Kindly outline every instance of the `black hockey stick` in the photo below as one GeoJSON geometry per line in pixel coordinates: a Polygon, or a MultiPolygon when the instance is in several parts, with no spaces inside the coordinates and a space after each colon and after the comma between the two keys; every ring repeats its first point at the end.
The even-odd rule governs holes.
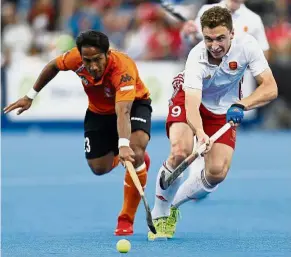
{"type": "MultiPolygon", "coordinates": [[[[170,175],[167,179],[166,176],[165,171],[162,171],[160,178],[160,185],[163,190],[166,190],[183,172],[185,170],[190,166],[192,162],[196,160],[200,154],[204,152],[206,148],[206,144],[205,143],[202,145],[185,159],[170,175]]],[[[214,135],[209,138],[214,142],[226,132],[231,126],[228,122],[223,127],[218,130],[214,135]]]]}

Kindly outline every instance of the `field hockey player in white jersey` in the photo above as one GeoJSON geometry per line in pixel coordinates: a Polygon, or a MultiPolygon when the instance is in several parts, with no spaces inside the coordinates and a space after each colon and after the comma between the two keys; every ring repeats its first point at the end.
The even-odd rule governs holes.
{"type": "Polygon", "coordinates": [[[198,200],[204,198],[216,189],[218,185],[225,179],[229,170],[235,147],[236,137],[236,128],[243,120],[244,112],[265,105],[277,97],[277,85],[261,48],[256,40],[248,34],[236,37],[233,30],[232,18],[228,9],[216,6],[204,12],[201,18],[201,25],[204,40],[194,47],[189,54],[186,63],[184,72],[175,77],[173,81],[174,92],[169,105],[169,111],[166,124],[167,132],[171,147],[168,159],[164,162],[159,171],[156,184],[155,203],[152,213],[157,234],[148,233],[148,239],[153,240],[160,238],[172,238],[176,229],[180,205],[192,199],[198,200]],[[194,143],[193,136],[198,138],[198,145],[206,143],[206,150],[204,155],[205,163],[205,169],[196,169],[183,183],[181,174],[165,191],[160,187],[160,177],[162,172],[169,176],[184,159],[192,153],[194,143]],[[259,86],[250,96],[241,99],[241,80],[247,67],[249,67],[259,86]],[[229,121],[232,127],[214,142],[209,138],[229,121]]]}
{"type": "MultiPolygon", "coordinates": [[[[195,20],[190,20],[184,24],[181,32],[184,38],[187,37],[193,33],[196,33],[196,38],[199,42],[203,38],[200,21],[201,17],[205,11],[215,6],[219,6],[227,9],[231,12],[233,23],[234,31],[237,36],[244,34],[249,34],[253,36],[258,42],[267,59],[268,57],[269,45],[262,20],[260,16],[248,8],[244,4],[245,0],[223,0],[216,4],[207,4],[202,6],[198,12],[195,20]]],[[[187,39],[191,40],[195,39],[194,37],[190,37],[187,39]]],[[[192,44],[196,43],[193,40],[192,44]]]]}
{"type": "MultiPolygon", "coordinates": [[[[231,12],[233,23],[234,32],[236,37],[241,36],[245,34],[250,34],[257,40],[259,45],[264,52],[265,57],[268,59],[269,53],[269,45],[262,20],[260,16],[245,6],[246,0],[223,0],[218,3],[214,4],[206,4],[201,7],[197,15],[195,20],[190,20],[184,24],[181,33],[186,40],[191,44],[195,44],[203,38],[200,20],[201,17],[205,11],[215,6],[219,6],[227,9],[231,12]],[[193,38],[193,32],[195,36],[193,38]]],[[[241,93],[243,97],[249,96],[253,92],[257,86],[257,84],[249,69],[247,69],[244,74],[242,82],[241,93]]],[[[195,162],[190,166],[190,173],[194,172],[197,169],[202,169],[206,166],[203,157],[195,162]]],[[[245,119],[250,121],[255,119],[257,114],[257,110],[251,110],[245,114],[245,119]]]]}

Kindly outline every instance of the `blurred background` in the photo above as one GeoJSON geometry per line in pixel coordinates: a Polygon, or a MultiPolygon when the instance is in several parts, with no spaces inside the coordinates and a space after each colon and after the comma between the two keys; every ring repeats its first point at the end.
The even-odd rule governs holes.
{"type": "MultiPolygon", "coordinates": [[[[97,177],[91,173],[84,157],[83,121],[87,105],[87,99],[78,76],[70,71],[59,73],[35,99],[30,110],[17,117],[14,112],[4,116],[2,112],[1,163],[1,253],[3,257],[54,256],[70,257],[89,256],[117,257],[115,246],[118,239],[113,235],[122,200],[124,170],[122,165],[105,176],[97,177]]],[[[201,203],[190,202],[182,206],[183,216],[177,232],[177,238],[170,243],[154,244],[146,242],[146,226],[144,209],[140,207],[136,219],[135,236],[130,239],[133,247],[128,256],[138,256],[151,257],[194,256],[216,257],[222,255],[226,257],[240,256],[291,257],[291,212],[290,203],[291,195],[290,180],[291,102],[291,0],[248,0],[245,4],[262,18],[270,46],[269,62],[275,76],[279,89],[279,98],[263,108],[247,114],[237,136],[237,145],[230,173],[217,192],[201,203]]],[[[150,89],[153,102],[152,137],[147,149],[151,158],[151,164],[146,191],[149,204],[153,207],[156,176],[160,166],[169,153],[169,142],[165,134],[165,121],[168,110],[168,100],[172,93],[172,78],[183,69],[188,54],[192,46],[181,34],[183,24],[164,11],[159,5],[150,1],[123,0],[1,0],[1,107],[25,95],[33,85],[38,75],[47,62],[73,47],[75,38],[79,32],[90,28],[103,31],[110,37],[111,47],[124,51],[136,60],[141,77],[150,89]]],[[[215,1],[190,0],[174,2],[176,9],[189,19],[195,19],[201,5],[215,1]]],[[[243,89],[249,94],[257,85],[245,84],[243,89]]]]}
{"type": "MultiPolygon", "coordinates": [[[[92,29],[101,30],[109,36],[112,48],[117,48],[127,53],[136,60],[143,80],[151,90],[154,110],[153,117],[155,121],[154,125],[160,124],[162,128],[167,114],[167,102],[172,92],[171,81],[174,76],[183,69],[187,55],[193,45],[186,43],[180,32],[183,24],[164,11],[159,4],[150,1],[134,0],[85,0],[81,1],[73,0],[3,0],[1,16],[1,77],[2,107],[22,96],[31,88],[40,71],[49,60],[73,47],[75,38],[81,30],[92,29]]],[[[249,0],[245,2],[249,8],[259,14],[263,21],[270,46],[270,56],[269,61],[279,87],[279,96],[276,101],[248,116],[242,128],[281,129],[291,129],[291,121],[291,4],[291,0],[249,0]]],[[[87,105],[87,100],[77,76],[69,72],[58,75],[51,83],[38,97],[31,111],[17,117],[12,113],[2,119],[2,128],[29,127],[33,125],[48,127],[65,127],[69,124],[70,128],[81,127],[84,113],[87,105]],[[16,127],[13,122],[18,122],[16,127]]],[[[195,19],[198,10],[203,4],[219,2],[217,1],[187,0],[177,0],[172,2],[177,10],[189,19],[195,19]]]]}

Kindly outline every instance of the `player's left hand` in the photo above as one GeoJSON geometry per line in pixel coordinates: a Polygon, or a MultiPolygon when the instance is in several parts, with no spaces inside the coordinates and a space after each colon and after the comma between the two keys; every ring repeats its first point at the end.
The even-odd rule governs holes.
{"type": "Polygon", "coordinates": [[[119,158],[122,163],[126,162],[124,161],[129,161],[133,163],[134,162],[134,158],[135,154],[133,150],[129,147],[127,146],[123,146],[119,148],[119,158]]]}
{"type": "Polygon", "coordinates": [[[244,117],[244,112],[245,108],[244,105],[240,104],[232,104],[230,108],[227,111],[226,118],[228,123],[229,121],[232,126],[238,126],[242,121],[244,117]]]}

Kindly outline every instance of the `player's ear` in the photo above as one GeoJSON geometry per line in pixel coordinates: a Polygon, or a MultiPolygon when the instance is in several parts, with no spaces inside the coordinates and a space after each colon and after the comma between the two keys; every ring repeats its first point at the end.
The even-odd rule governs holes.
{"type": "Polygon", "coordinates": [[[111,52],[110,48],[105,54],[106,59],[111,52]]]}
{"type": "Polygon", "coordinates": [[[232,31],[230,33],[230,39],[232,40],[234,36],[234,29],[232,29],[232,31]]]}

